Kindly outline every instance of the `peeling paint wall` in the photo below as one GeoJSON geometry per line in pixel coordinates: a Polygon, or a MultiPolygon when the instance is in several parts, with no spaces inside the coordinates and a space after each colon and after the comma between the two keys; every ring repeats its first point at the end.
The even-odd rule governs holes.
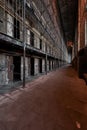
{"type": "Polygon", "coordinates": [[[23,57],[21,57],[21,80],[23,80],[23,57]]]}
{"type": "Polygon", "coordinates": [[[8,84],[8,70],[7,65],[6,56],[4,54],[0,54],[0,85],[4,85],[8,84]]]}
{"type": "Polygon", "coordinates": [[[42,41],[42,49],[45,53],[46,49],[46,45],[44,41],[42,41]]]}
{"type": "Polygon", "coordinates": [[[85,20],[87,16],[86,15],[86,9],[85,11],[86,1],[84,0],[79,0],[78,3],[78,51],[85,46],[85,20]]]}
{"type": "MultiPolygon", "coordinates": [[[[30,76],[30,57],[26,57],[25,60],[25,78],[29,78],[30,76]]],[[[23,80],[23,57],[21,57],[21,80],[23,80]]]]}
{"type": "Polygon", "coordinates": [[[34,74],[37,75],[39,74],[39,59],[37,58],[35,58],[34,70],[35,70],[34,74]]]}
{"type": "Polygon", "coordinates": [[[49,44],[47,44],[47,52],[49,55],[50,50],[49,52],[49,44]]]}
{"type": "Polygon", "coordinates": [[[46,72],[45,71],[45,59],[42,59],[42,73],[46,72]]]}
{"type": "Polygon", "coordinates": [[[43,36],[42,38],[42,51],[45,52],[46,52],[46,40],[43,36]]]}
{"type": "Polygon", "coordinates": [[[47,71],[49,71],[49,60],[47,60],[47,71]]]}
{"type": "Polygon", "coordinates": [[[0,6],[0,32],[1,32],[5,33],[5,26],[4,15],[4,11],[0,6]]]}
{"type": "Polygon", "coordinates": [[[14,32],[13,23],[13,17],[11,15],[7,14],[7,35],[14,37],[13,36],[13,30],[14,32]]]}
{"type": "MultiPolygon", "coordinates": [[[[24,24],[20,23],[20,40],[23,41],[23,25],[24,24]]],[[[27,39],[26,41],[28,41],[27,39]]]]}
{"type": "Polygon", "coordinates": [[[13,61],[13,57],[11,56],[7,56],[7,64],[8,76],[8,81],[11,81],[12,83],[13,79],[13,72],[14,68],[13,61]]]}
{"type": "MultiPolygon", "coordinates": [[[[13,37],[14,33],[14,19],[11,15],[6,12],[6,23],[7,31],[6,29],[7,35],[8,35],[12,37],[13,37]]],[[[12,11],[13,9],[10,3],[8,1],[8,6],[12,11]]]]}
{"type": "Polygon", "coordinates": [[[25,61],[25,78],[28,78],[29,74],[29,70],[27,69],[29,69],[28,64],[28,58],[26,56],[25,61]]]}
{"type": "Polygon", "coordinates": [[[34,42],[34,47],[40,49],[40,41],[38,36],[37,35],[33,36],[35,37],[34,42]]]}
{"type": "Polygon", "coordinates": [[[50,62],[50,68],[52,71],[52,59],[50,62]]]}
{"type": "Polygon", "coordinates": [[[26,31],[26,42],[29,46],[30,44],[30,30],[28,28],[26,31]]]}

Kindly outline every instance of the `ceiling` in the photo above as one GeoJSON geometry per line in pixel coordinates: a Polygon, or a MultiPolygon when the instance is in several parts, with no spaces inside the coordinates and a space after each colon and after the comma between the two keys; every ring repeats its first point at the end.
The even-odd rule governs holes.
{"type": "Polygon", "coordinates": [[[58,11],[60,12],[61,25],[63,30],[66,42],[68,41],[72,41],[73,43],[75,36],[75,30],[77,21],[78,9],[78,0],[57,0],[57,4],[59,9],[58,11]]]}

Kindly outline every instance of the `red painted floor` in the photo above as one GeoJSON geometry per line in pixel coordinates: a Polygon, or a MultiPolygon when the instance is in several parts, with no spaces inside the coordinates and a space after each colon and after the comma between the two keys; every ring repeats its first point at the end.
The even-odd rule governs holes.
{"type": "Polygon", "coordinates": [[[0,130],[79,130],[77,129],[83,130],[87,130],[87,87],[84,81],[84,80],[78,78],[77,74],[74,69],[73,70],[71,66],[67,66],[62,68],[43,76],[37,79],[30,83],[27,83],[26,87],[27,88],[18,90],[0,97],[0,130]]]}

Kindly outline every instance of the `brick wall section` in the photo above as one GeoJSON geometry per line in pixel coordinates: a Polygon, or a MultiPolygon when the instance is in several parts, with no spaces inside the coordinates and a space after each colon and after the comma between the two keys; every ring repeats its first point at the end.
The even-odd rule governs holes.
{"type": "Polygon", "coordinates": [[[78,3],[78,51],[85,46],[85,16],[86,18],[85,6],[86,0],[79,0],[78,3]]]}

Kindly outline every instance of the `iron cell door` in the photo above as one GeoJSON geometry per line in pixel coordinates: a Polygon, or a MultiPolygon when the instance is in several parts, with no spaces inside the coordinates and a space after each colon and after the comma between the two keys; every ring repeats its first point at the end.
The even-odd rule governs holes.
{"type": "Polygon", "coordinates": [[[49,59],[49,70],[51,70],[51,61],[49,59]]]}
{"type": "Polygon", "coordinates": [[[31,71],[30,69],[31,75],[34,75],[34,58],[32,58],[30,59],[31,71]]]}
{"type": "Polygon", "coordinates": [[[13,79],[14,81],[18,81],[21,80],[21,57],[19,56],[14,56],[13,59],[14,68],[13,75],[13,79]]]}
{"type": "Polygon", "coordinates": [[[30,45],[34,47],[34,33],[30,31],[30,45]]]}
{"type": "Polygon", "coordinates": [[[42,59],[39,59],[39,73],[42,73],[42,59]]]}
{"type": "Polygon", "coordinates": [[[15,18],[14,19],[14,38],[20,39],[20,25],[19,21],[15,18]]]}

